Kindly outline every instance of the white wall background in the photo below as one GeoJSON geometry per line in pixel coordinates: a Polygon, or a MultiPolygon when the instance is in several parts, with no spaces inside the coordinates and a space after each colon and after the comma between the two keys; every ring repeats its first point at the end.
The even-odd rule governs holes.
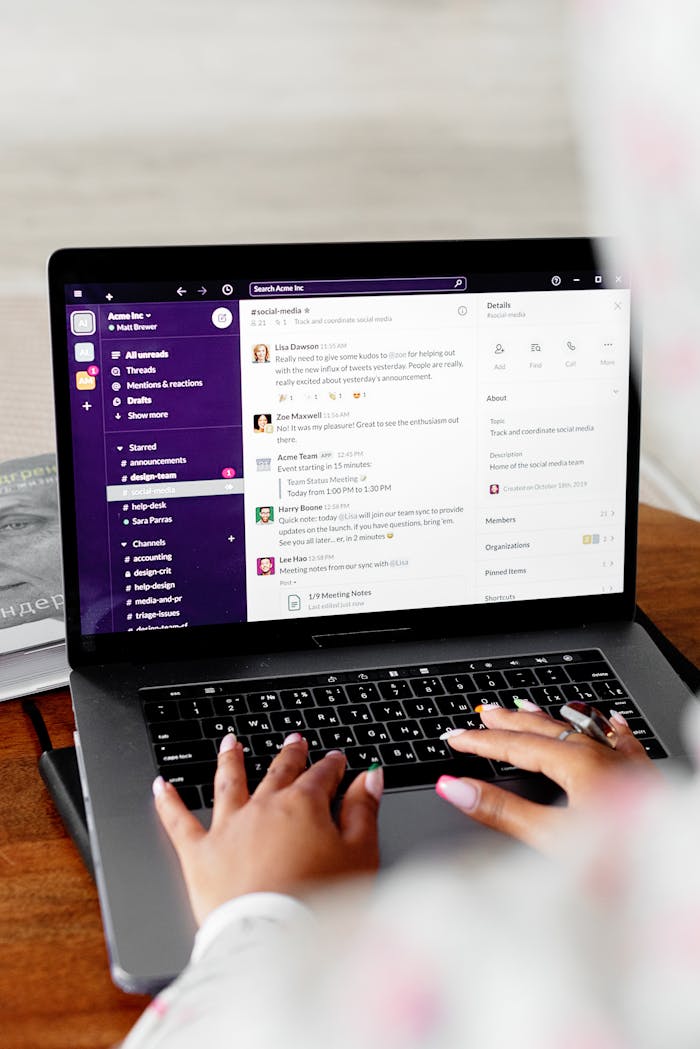
{"type": "Polygon", "coordinates": [[[0,43],[0,458],[45,450],[53,443],[44,294],[44,260],[54,248],[68,245],[550,235],[590,233],[572,115],[567,5],[558,0],[263,0],[121,0],[117,3],[100,0],[2,0],[0,43]]]}

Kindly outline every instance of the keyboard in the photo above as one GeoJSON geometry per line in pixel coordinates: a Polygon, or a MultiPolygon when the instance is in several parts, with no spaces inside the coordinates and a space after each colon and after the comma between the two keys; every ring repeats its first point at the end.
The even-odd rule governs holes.
{"type": "Polygon", "coordinates": [[[470,755],[457,755],[438,737],[451,728],[484,729],[477,708],[492,702],[514,710],[516,699],[532,701],[554,716],[563,704],[575,700],[591,703],[608,717],[615,710],[624,716],[652,759],[666,758],[667,753],[599,650],[585,650],[435,664],[392,667],[298,677],[193,683],[142,689],[139,693],[152,743],[154,760],[160,775],[175,785],[189,809],[211,808],[213,801],[213,784],[218,748],[225,734],[234,732],[243,746],[249,784],[252,788],[261,780],[287,734],[300,731],[308,743],[310,763],[318,760],[330,749],[344,750],[348,767],[341,789],[374,761],[383,765],[386,789],[433,784],[441,774],[473,777],[495,781],[529,774],[510,765],[470,755]]]}

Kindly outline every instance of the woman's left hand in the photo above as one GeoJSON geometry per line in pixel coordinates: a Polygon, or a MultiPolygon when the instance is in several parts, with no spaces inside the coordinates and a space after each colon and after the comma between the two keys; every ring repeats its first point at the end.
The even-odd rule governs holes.
{"type": "Polygon", "coordinates": [[[331,803],[347,767],[343,753],[333,751],[307,769],[308,744],[296,733],[273,760],[264,779],[250,796],[246,780],[242,745],[227,736],[220,750],[214,784],[214,803],[211,828],[208,832],[185,806],[174,787],[159,778],[153,786],[158,814],[179,858],[195,918],[200,925],[218,905],[248,892],[294,892],[304,883],[376,870],[379,864],[377,817],[382,787],[382,770],[377,768],[359,775],[351,784],[341,804],[337,824],[331,816],[331,803]]]}

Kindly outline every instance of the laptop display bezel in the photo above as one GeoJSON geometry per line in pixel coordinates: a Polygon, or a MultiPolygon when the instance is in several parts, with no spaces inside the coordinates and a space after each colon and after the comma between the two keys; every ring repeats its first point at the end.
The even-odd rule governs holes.
{"type": "Polygon", "coordinates": [[[354,637],[369,641],[375,632],[377,637],[428,638],[582,626],[588,623],[632,619],[635,608],[640,426],[639,347],[633,321],[629,380],[624,585],[621,593],[459,606],[194,627],[176,631],[83,635],[81,631],[70,399],[68,341],[65,316],[65,285],[86,283],[174,281],[181,282],[215,276],[234,282],[256,274],[303,274],[305,279],[413,277],[454,272],[501,274],[528,272],[589,271],[602,266],[600,246],[585,238],[513,240],[261,245],[191,247],[87,248],[61,249],[49,259],[49,289],[55,395],[60,510],[69,662],[73,667],[120,662],[140,663],[314,647],[321,636],[343,643],[354,637]]]}

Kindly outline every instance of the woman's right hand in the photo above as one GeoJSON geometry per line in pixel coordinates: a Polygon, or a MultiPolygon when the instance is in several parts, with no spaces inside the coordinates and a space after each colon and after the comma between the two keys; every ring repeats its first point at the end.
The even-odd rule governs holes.
{"type": "Polygon", "coordinates": [[[546,852],[554,852],[561,833],[572,818],[572,813],[597,806],[611,783],[625,773],[637,772],[652,778],[660,775],[641,744],[632,733],[624,719],[612,718],[617,737],[615,749],[573,731],[564,740],[557,737],[571,725],[537,710],[510,710],[503,708],[487,708],[480,713],[487,730],[456,731],[445,740],[451,748],[459,752],[507,762],[524,770],[542,773],[561,787],[567,795],[568,807],[538,804],[490,783],[476,779],[442,776],[435,787],[438,794],[473,819],[546,852]]]}

